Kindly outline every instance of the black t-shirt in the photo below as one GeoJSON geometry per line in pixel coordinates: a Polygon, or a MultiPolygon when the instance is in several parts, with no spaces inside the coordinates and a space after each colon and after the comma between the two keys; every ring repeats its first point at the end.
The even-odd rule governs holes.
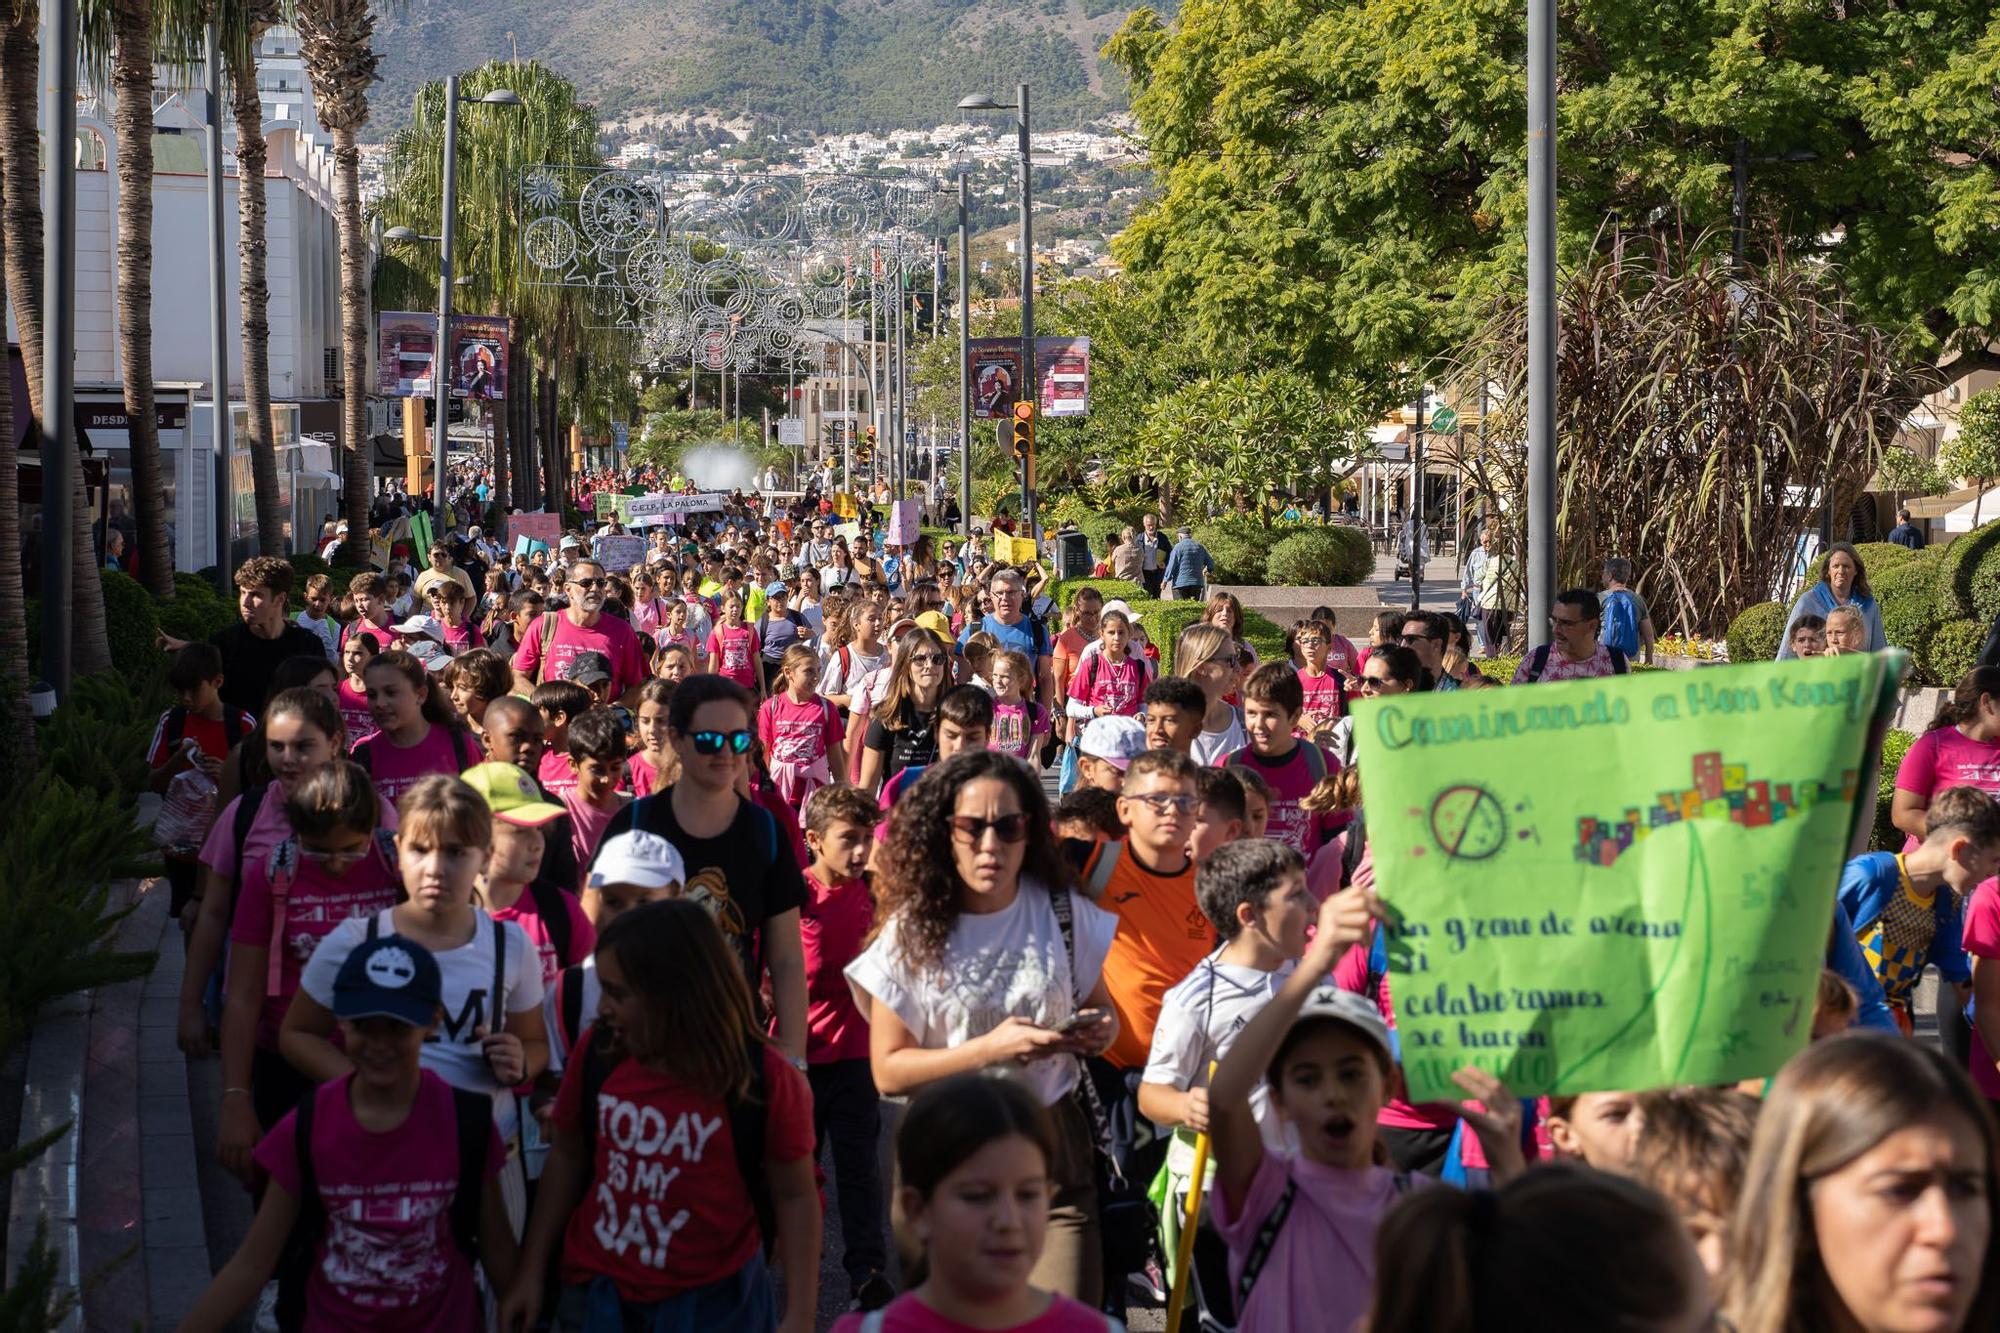
{"type": "Polygon", "coordinates": [[[762,930],[767,920],[802,907],[806,900],[805,881],[788,837],[771,814],[753,802],[739,800],[737,815],[719,837],[696,838],[682,829],[674,813],[669,788],[629,804],[612,818],[598,845],[635,828],[666,838],[682,855],[686,876],[683,896],[701,903],[713,916],[742,963],[754,996],[763,982],[762,930]]]}
{"type": "Polygon", "coordinates": [[[265,639],[254,635],[241,621],[212,636],[210,641],[222,652],[224,680],[220,693],[223,703],[261,718],[271,677],[280,663],[292,657],[316,657],[333,665],[326,655],[325,643],[314,633],[288,621],[277,638],[265,639]]]}
{"type": "Polygon", "coordinates": [[[912,702],[904,698],[897,710],[898,729],[890,730],[879,717],[871,718],[864,740],[864,747],[885,752],[885,761],[881,776],[885,781],[907,767],[927,765],[937,762],[936,720],[934,713],[920,715],[912,702]]]}

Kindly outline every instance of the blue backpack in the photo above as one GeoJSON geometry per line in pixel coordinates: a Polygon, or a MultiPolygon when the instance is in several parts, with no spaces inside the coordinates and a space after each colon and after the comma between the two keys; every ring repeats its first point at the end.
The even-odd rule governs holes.
{"type": "Polygon", "coordinates": [[[1637,655],[1640,649],[1640,623],[1635,596],[1630,592],[1622,589],[1606,593],[1601,606],[1602,620],[1600,642],[1619,651],[1629,659],[1637,655]]]}

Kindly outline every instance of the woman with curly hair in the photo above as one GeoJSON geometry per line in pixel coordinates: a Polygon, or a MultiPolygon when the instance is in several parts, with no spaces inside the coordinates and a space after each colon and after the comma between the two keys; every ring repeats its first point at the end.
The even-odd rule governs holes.
{"type": "Polygon", "coordinates": [[[892,813],[876,881],[880,905],[874,937],[845,971],[859,1007],[870,1016],[871,1066],[878,1091],[895,1097],[967,1071],[994,1071],[1018,1079],[1049,1109],[1056,1129],[1047,1242],[1032,1282],[1095,1305],[1102,1282],[1091,1117],[1078,1098],[1083,1057],[1102,1052],[1115,1038],[1118,1024],[1100,975],[1117,921],[1074,889],[1072,876],[1058,854],[1041,785],[1027,767],[1001,752],[964,752],[933,767],[912,785],[892,813]]]}

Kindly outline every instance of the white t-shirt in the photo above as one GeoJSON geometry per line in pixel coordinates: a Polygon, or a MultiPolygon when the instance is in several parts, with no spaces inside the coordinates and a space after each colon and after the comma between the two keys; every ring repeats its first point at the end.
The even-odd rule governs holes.
{"type": "Polygon", "coordinates": [[[844,648],[831,649],[827,654],[817,691],[821,696],[848,695],[887,660],[887,651],[867,655],[850,645],[844,648]],[[846,664],[843,668],[843,656],[846,664]]]}
{"type": "MultiPolygon", "coordinates": [[[[1142,1080],[1183,1090],[1209,1086],[1209,1063],[1221,1061],[1247,1022],[1273,997],[1297,965],[1289,959],[1272,973],[1221,962],[1213,954],[1165,993],[1142,1080]]],[[[1270,1104],[1267,1082],[1260,1077],[1249,1098],[1267,1148],[1288,1149],[1282,1122],[1270,1104]]],[[[1194,1154],[1192,1134],[1174,1134],[1168,1150],[1168,1169],[1183,1178],[1192,1174],[1194,1154]]]]}
{"type": "Polygon", "coordinates": [[[1190,755],[1198,766],[1218,766],[1232,753],[1248,745],[1248,737],[1240,719],[1232,716],[1231,722],[1225,729],[1215,732],[1201,731],[1193,743],[1190,755]]]}
{"type": "MultiPolygon", "coordinates": [[[[475,908],[476,925],[470,942],[455,949],[432,952],[441,971],[444,1014],[438,1028],[422,1047],[421,1064],[455,1087],[494,1096],[496,1126],[504,1140],[512,1139],[519,1122],[515,1094],[497,1082],[474,1034],[481,1026],[499,1032],[505,1024],[490,1019],[489,993],[494,979],[494,921],[482,910],[475,908]]],[[[334,981],[346,956],[367,939],[368,918],[352,918],[341,923],[318,944],[301,975],[301,990],[329,1011],[333,1008],[334,981]]],[[[504,1011],[508,1016],[541,1007],[544,991],[537,948],[517,924],[508,921],[499,927],[506,941],[504,1011]]],[[[375,917],[379,935],[395,933],[390,909],[375,917]]]]}
{"type": "MultiPolygon", "coordinates": [[[[1010,906],[990,914],[961,913],[952,927],[943,955],[929,971],[912,973],[897,951],[898,922],[892,918],[869,947],[844,969],[863,1014],[880,998],[925,1049],[948,1049],[989,1032],[1013,1015],[1053,1028],[1070,1018],[1097,985],[1118,921],[1073,890],[1071,897],[1076,958],[1074,969],[1064,949],[1050,894],[1038,884],[1024,880],[1010,906]]],[[[1076,1085],[1079,1063],[1071,1057],[1052,1057],[1009,1069],[1047,1105],[1054,1105],[1076,1085]]]]}

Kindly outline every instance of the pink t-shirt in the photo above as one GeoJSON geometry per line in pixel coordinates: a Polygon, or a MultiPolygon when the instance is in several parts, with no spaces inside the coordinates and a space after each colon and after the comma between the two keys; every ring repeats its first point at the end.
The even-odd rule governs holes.
{"type": "Polygon", "coordinates": [[[342,678],[336,688],[338,706],[346,733],[349,748],[376,729],[367,701],[365,690],[353,684],[349,679],[342,678]]]}
{"type": "Polygon", "coordinates": [[[656,647],[662,651],[671,645],[678,644],[686,647],[692,655],[697,669],[705,669],[708,658],[707,646],[693,630],[685,627],[677,633],[663,627],[655,636],[656,647]]]}
{"type": "Polygon", "coordinates": [[[1304,694],[1304,705],[1300,723],[1300,730],[1307,735],[1330,726],[1343,715],[1342,693],[1338,674],[1331,668],[1316,677],[1304,668],[1297,669],[1296,674],[1304,694]]]}
{"type": "MultiPolygon", "coordinates": [[[[1239,1333],[1269,1333],[1296,1328],[1295,1312],[1312,1311],[1313,1328],[1348,1331],[1367,1312],[1375,1267],[1374,1238],[1379,1222],[1399,1197],[1392,1172],[1379,1167],[1353,1172],[1267,1149],[1242,1201],[1235,1207],[1220,1186],[1211,1192],[1211,1216],[1228,1249],[1228,1267],[1232,1285],[1240,1276],[1246,1255],[1281,1196],[1288,1178],[1297,1185],[1293,1203],[1237,1321],[1239,1333]]],[[[1412,1177],[1412,1183],[1429,1182],[1425,1177],[1412,1177]]]]}
{"type": "MultiPolygon", "coordinates": [[[[1975,889],[1964,915],[1962,940],[1965,953],[1977,959],[2000,960],[2000,891],[1991,879],[1975,889]]],[[[1979,1093],[1989,1100],[2000,1099],[2000,1067],[1996,1067],[1996,1058],[1986,1047],[1974,1024],[1970,1049],[1970,1073],[1979,1093]]]]}
{"type": "Polygon", "coordinates": [[[559,887],[565,913],[570,921],[570,956],[565,958],[558,955],[552,933],[537,908],[536,899],[526,888],[509,908],[486,908],[496,921],[515,923],[536,947],[545,990],[553,988],[562,969],[589,957],[594,950],[596,939],[594,927],[583,911],[574,893],[559,887]]]}
{"type": "Polygon", "coordinates": [[[546,647],[547,670],[538,674],[544,655],[542,635],[545,616],[532,621],[516,652],[512,666],[533,681],[560,679],[563,667],[580,653],[593,651],[605,654],[611,665],[611,698],[615,699],[647,678],[650,669],[637,633],[626,620],[601,612],[593,625],[577,626],[566,612],[556,614],[552,642],[546,647]]]}
{"type": "Polygon", "coordinates": [[[369,769],[378,793],[386,804],[394,804],[423,777],[433,774],[456,776],[465,768],[483,762],[483,753],[478,742],[468,733],[463,733],[455,740],[448,727],[431,724],[422,740],[411,746],[401,748],[380,731],[364,738],[369,750],[369,769]],[[459,756],[465,755],[462,766],[459,756]]]}
{"type": "MultiPolygon", "coordinates": [[[[1309,861],[1335,827],[1337,822],[1301,808],[1301,802],[1317,784],[1306,750],[1310,742],[1299,741],[1284,760],[1268,761],[1247,745],[1229,756],[1226,765],[1252,767],[1270,786],[1271,796],[1266,837],[1286,842],[1309,861]]],[[[1339,762],[1322,751],[1325,773],[1338,772],[1339,762]]]]}
{"type": "MultiPolygon", "coordinates": [[[[254,866],[268,859],[270,851],[291,832],[284,808],[285,795],[281,784],[274,781],[267,786],[256,814],[247,832],[242,851],[247,863],[254,866]]],[[[234,840],[234,822],[242,797],[238,795],[220,811],[199,854],[200,862],[226,881],[235,879],[237,866],[237,850],[234,840]]],[[[379,814],[379,826],[393,832],[398,826],[397,813],[392,802],[383,801],[379,814]]]]}
{"type": "Polygon", "coordinates": [[[846,733],[837,709],[816,694],[804,702],[797,702],[786,693],[767,698],[757,712],[757,732],[771,764],[811,765],[839,751],[846,733]]]}
{"type": "Polygon", "coordinates": [[[1330,641],[1327,666],[1351,677],[1358,675],[1366,657],[1348,637],[1335,633],[1330,641]]]}
{"type": "Polygon", "coordinates": [[[869,1058],[869,1024],[857,1006],[843,969],[860,954],[873,921],[874,904],[867,882],[857,879],[828,886],[810,871],[804,876],[807,896],[799,914],[808,989],[807,1058],[813,1063],[869,1058]]]}
{"type": "MultiPolygon", "coordinates": [[[[1949,787],[1966,785],[2000,795],[2000,742],[1978,741],[1966,736],[1957,726],[1943,726],[1922,734],[1911,746],[1900,763],[1894,782],[1895,788],[1930,798],[1949,787]]],[[[1918,845],[1919,839],[1906,836],[1905,853],[1918,845]]]]}
{"type": "Polygon", "coordinates": [[[460,653],[485,646],[485,642],[477,627],[471,620],[467,619],[457,626],[443,624],[444,645],[448,652],[455,656],[460,653]]]}
{"type": "Polygon", "coordinates": [[[657,773],[652,764],[638,752],[627,758],[626,769],[627,785],[635,800],[651,794],[656,790],[657,773]]]}
{"type": "Polygon", "coordinates": [[[719,624],[711,633],[709,643],[711,670],[732,680],[746,688],[754,688],[757,681],[756,661],[761,652],[761,641],[756,630],[748,625],[732,627],[719,624]]]}
{"type": "MultiPolygon", "coordinates": [[[[320,941],[343,921],[351,917],[366,917],[396,904],[400,879],[396,868],[372,845],[367,855],[334,878],[318,861],[298,856],[292,847],[291,876],[285,892],[282,932],[276,955],[280,968],[277,988],[271,988],[269,975],[240,979],[232,966],[228,981],[234,986],[239,980],[264,991],[265,998],[256,1033],[257,1045],[275,1052],[279,1028],[299,984],[301,972],[320,941]]],[[[270,949],[277,920],[278,900],[272,892],[278,849],[250,863],[245,871],[228,938],[236,945],[270,949]]]]}
{"type": "MultiPolygon", "coordinates": [[[[1026,1322],[1010,1326],[999,1333],[1103,1333],[1107,1326],[1105,1316],[1069,1297],[1052,1293],[1050,1303],[1043,1313],[1026,1322]]],[[[892,1301],[883,1311],[882,1333],[981,1333],[971,1326],[946,1317],[927,1306],[913,1293],[906,1293],[892,1301]]],[[[832,1326],[831,1333],[860,1333],[868,1316],[862,1313],[851,1313],[840,1316],[832,1326]]]]}
{"type": "Polygon", "coordinates": [[[358,620],[349,624],[342,632],[340,643],[343,650],[348,639],[355,634],[363,634],[375,640],[380,652],[396,647],[397,636],[385,625],[376,625],[366,620],[358,620]]]}
{"type": "MultiPolygon", "coordinates": [[[[311,1145],[318,1191],[326,1211],[324,1232],[307,1279],[305,1329],[312,1333],[337,1330],[444,1330],[465,1333],[484,1327],[470,1263],[451,1235],[449,1209],[459,1187],[456,1119],[450,1085],[428,1070],[421,1072],[415,1101],[404,1123],[389,1131],[371,1132],[357,1122],[349,1103],[349,1074],[318,1086],[311,1145]]],[[[302,1187],[296,1148],[296,1112],[287,1113],[259,1144],[253,1156],[278,1185],[297,1197],[302,1187]]],[[[489,1135],[484,1188],[490,1190],[506,1159],[499,1134],[489,1135]]]]}
{"type": "Polygon", "coordinates": [[[544,753],[539,761],[537,774],[539,782],[551,797],[562,799],[577,786],[577,774],[571,766],[566,754],[551,750],[544,753]]]}
{"type": "Polygon", "coordinates": [[[1039,705],[1031,701],[1008,703],[995,700],[991,736],[988,748],[1009,754],[1016,758],[1027,760],[1034,751],[1037,737],[1046,736],[1051,728],[1049,716],[1039,705]]]}
{"type": "Polygon", "coordinates": [[[1094,708],[1106,706],[1116,715],[1134,716],[1138,714],[1150,674],[1144,661],[1137,653],[1129,651],[1123,660],[1114,662],[1102,653],[1088,654],[1080,660],[1075,674],[1071,679],[1069,693],[1071,698],[1094,708]]]}
{"type": "MultiPolygon", "coordinates": [[[[586,873],[609,822],[624,808],[626,802],[622,799],[608,808],[591,804],[583,799],[573,780],[570,788],[560,794],[560,799],[569,814],[573,849],[580,875],[586,873]]],[[[583,886],[580,882],[572,888],[580,892],[583,886]]]]}

